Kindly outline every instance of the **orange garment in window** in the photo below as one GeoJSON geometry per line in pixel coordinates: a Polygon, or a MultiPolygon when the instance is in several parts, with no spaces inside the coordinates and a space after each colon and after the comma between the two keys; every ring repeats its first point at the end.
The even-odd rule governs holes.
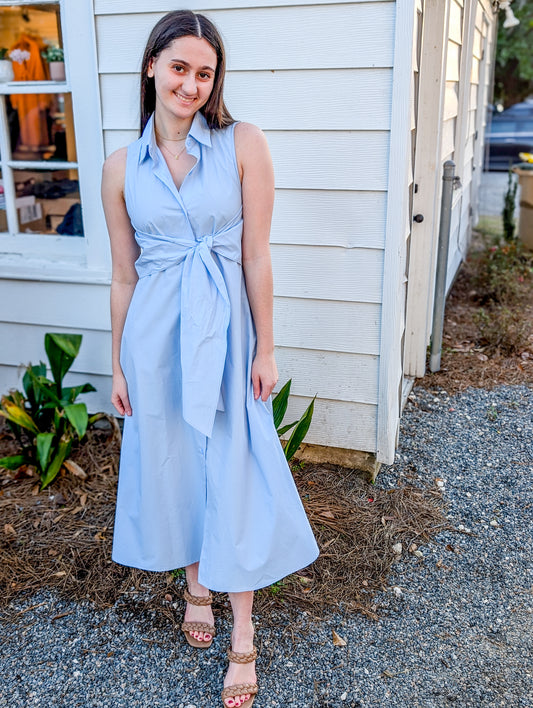
{"type": "MultiPolygon", "coordinates": [[[[20,94],[11,96],[11,104],[18,112],[20,131],[20,143],[33,149],[44,145],[48,145],[49,141],[48,130],[46,118],[46,110],[50,107],[53,97],[48,94],[20,94]]],[[[24,50],[29,52],[30,58],[22,63],[12,62],[15,81],[39,81],[48,80],[48,68],[41,55],[41,51],[46,47],[40,39],[23,33],[18,42],[11,47],[9,51],[16,49],[24,50]]]]}

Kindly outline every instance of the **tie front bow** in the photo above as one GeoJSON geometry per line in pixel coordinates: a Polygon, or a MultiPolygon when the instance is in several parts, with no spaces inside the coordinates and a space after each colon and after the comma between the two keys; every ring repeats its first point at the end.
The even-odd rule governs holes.
{"type": "Polygon", "coordinates": [[[221,388],[227,352],[227,336],[230,319],[230,302],[225,281],[215,254],[239,263],[241,258],[242,219],[223,230],[194,239],[176,239],[168,237],[157,237],[137,231],[136,237],[142,251],[135,265],[140,278],[182,263],[180,302],[180,354],[182,381],[182,410],[185,421],[207,437],[211,436],[217,410],[223,410],[221,388]]]}

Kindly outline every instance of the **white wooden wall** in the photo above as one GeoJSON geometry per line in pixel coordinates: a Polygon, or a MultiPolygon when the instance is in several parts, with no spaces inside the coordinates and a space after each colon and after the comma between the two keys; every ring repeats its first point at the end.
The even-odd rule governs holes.
{"type": "Polygon", "coordinates": [[[83,335],[82,348],[66,381],[69,386],[90,381],[98,391],[83,396],[91,411],[110,410],[111,380],[111,352],[110,348],[109,289],[106,283],[89,283],[9,279],[0,279],[0,301],[2,305],[0,317],[0,343],[1,353],[0,380],[2,393],[13,387],[19,387],[23,364],[47,361],[44,349],[44,336],[46,332],[78,333],[83,335]]]}
{"type": "Polygon", "coordinates": [[[448,42],[448,58],[446,74],[446,96],[450,98],[445,104],[442,152],[442,160],[453,159],[456,164],[456,174],[460,177],[461,187],[454,192],[447,279],[447,289],[450,288],[459,266],[466,256],[477,206],[479,177],[482,167],[482,150],[476,150],[477,144],[483,141],[484,133],[478,124],[478,112],[482,115],[484,124],[489,84],[489,63],[492,56],[492,35],[490,30],[495,28],[494,15],[484,0],[451,0],[450,21],[450,34],[448,42]]]}
{"type": "MultiPolygon", "coordinates": [[[[265,131],[274,158],[277,190],[271,241],[275,281],[275,330],[280,383],[292,377],[294,394],[288,416],[300,415],[316,393],[315,417],[307,441],[317,444],[375,452],[378,393],[378,380],[391,102],[395,2],[304,3],[278,1],[266,8],[256,1],[231,0],[228,4],[213,0],[203,4],[189,3],[191,9],[206,13],[221,30],[228,52],[227,104],[234,117],[255,123],[265,131]]],[[[134,140],[138,134],[138,73],[142,50],[151,27],[168,10],[175,9],[175,3],[162,0],[148,4],[137,0],[95,0],[96,21],[105,146],[107,153],[134,140]]]]}
{"type": "Polygon", "coordinates": [[[411,376],[424,376],[426,364],[426,348],[429,343],[432,323],[433,297],[442,186],[442,170],[444,162],[451,159],[456,163],[456,174],[460,179],[460,187],[454,191],[453,199],[447,281],[448,291],[467,251],[472,228],[477,220],[477,195],[482,170],[484,130],[496,25],[496,18],[488,0],[424,0],[424,37],[420,74],[421,88],[418,106],[415,171],[418,192],[414,197],[414,213],[424,213],[424,222],[412,226],[408,279],[407,314],[404,373],[411,376]]]}

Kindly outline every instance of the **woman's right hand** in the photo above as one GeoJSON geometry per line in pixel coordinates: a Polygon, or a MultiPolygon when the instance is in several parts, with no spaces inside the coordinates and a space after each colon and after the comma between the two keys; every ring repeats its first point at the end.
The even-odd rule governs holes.
{"type": "Polygon", "coordinates": [[[127,384],[124,374],[121,372],[113,374],[112,389],[111,402],[120,415],[125,415],[132,416],[132,411],[129,400],[127,384]]]}

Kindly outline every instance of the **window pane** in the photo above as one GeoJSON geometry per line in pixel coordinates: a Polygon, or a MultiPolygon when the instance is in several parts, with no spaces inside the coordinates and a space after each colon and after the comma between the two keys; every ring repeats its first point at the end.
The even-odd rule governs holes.
{"type": "Polygon", "coordinates": [[[7,224],[6,209],[6,204],[3,183],[2,174],[0,170],[0,232],[7,232],[8,228],[7,224]]]}
{"type": "Polygon", "coordinates": [[[40,81],[50,79],[50,64],[41,54],[48,46],[57,48],[62,46],[59,16],[59,4],[50,5],[36,3],[29,5],[13,5],[0,8],[0,47],[7,49],[8,53],[13,60],[13,69],[16,81],[40,81]]]}
{"type": "Polygon", "coordinates": [[[31,170],[15,169],[14,174],[16,193],[16,204],[20,233],[38,233],[68,236],[83,236],[83,230],[78,178],[77,170],[31,170]]]}
{"type": "Polygon", "coordinates": [[[76,155],[71,94],[11,94],[6,101],[12,153],[14,160],[54,160],[76,162],[76,155]]]}

